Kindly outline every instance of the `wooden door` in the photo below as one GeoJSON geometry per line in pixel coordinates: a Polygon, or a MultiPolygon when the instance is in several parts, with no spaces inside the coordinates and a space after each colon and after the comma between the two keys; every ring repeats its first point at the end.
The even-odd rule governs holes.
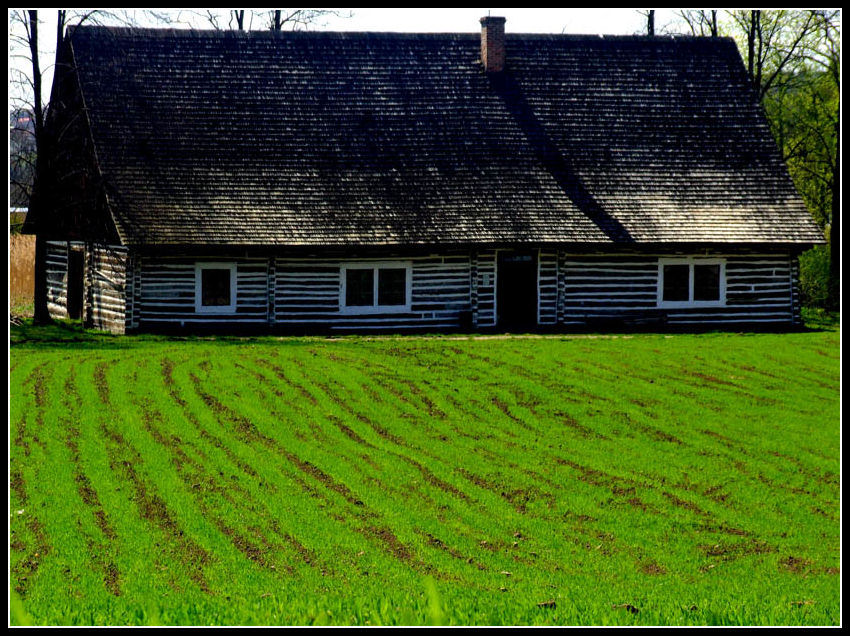
{"type": "Polygon", "coordinates": [[[535,328],[537,324],[538,283],[537,278],[537,262],[536,253],[529,251],[500,251],[498,256],[497,271],[497,326],[507,331],[522,331],[535,328]]]}

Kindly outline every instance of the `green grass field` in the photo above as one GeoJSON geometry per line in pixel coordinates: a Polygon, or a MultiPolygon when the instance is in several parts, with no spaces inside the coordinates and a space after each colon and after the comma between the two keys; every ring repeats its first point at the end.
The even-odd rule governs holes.
{"type": "Polygon", "coordinates": [[[840,623],[839,329],[832,326],[804,333],[667,335],[487,339],[419,338],[180,339],[95,335],[60,326],[51,329],[13,328],[10,361],[11,623],[70,624],[836,624],[840,623]]]}

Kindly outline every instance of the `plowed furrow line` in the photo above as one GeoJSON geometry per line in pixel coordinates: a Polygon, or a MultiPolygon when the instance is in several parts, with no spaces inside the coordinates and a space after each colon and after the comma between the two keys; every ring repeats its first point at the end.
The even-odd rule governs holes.
{"type": "Polygon", "coordinates": [[[13,444],[23,450],[25,457],[30,457],[31,450],[27,438],[27,417],[28,415],[26,407],[24,407],[14,427],[14,433],[13,444]]]}
{"type": "MultiPolygon", "coordinates": [[[[512,363],[501,360],[497,360],[488,356],[476,354],[470,351],[454,347],[451,351],[465,360],[457,365],[467,374],[471,371],[482,373],[484,377],[508,378],[522,378],[535,386],[538,392],[544,395],[563,392],[564,386],[557,383],[552,383],[553,379],[558,377],[552,369],[549,373],[549,367],[545,367],[547,371],[540,373],[534,373],[529,370],[533,363],[527,361],[520,364],[512,363]]],[[[511,355],[516,358],[515,352],[507,352],[501,350],[502,356],[511,355]]],[[[542,362],[538,361],[534,366],[540,365],[542,362]]]]}
{"type": "Polygon", "coordinates": [[[328,415],[327,418],[332,424],[340,430],[343,434],[357,443],[371,449],[377,449],[374,445],[365,440],[349,427],[338,417],[334,415],[328,415]]]}
{"type": "Polygon", "coordinates": [[[427,544],[450,555],[454,558],[474,566],[479,570],[483,571],[488,570],[486,566],[477,561],[472,557],[467,557],[432,534],[417,528],[415,532],[426,540],[427,544]]]}
{"type": "MultiPolygon", "coordinates": [[[[419,403],[406,394],[404,390],[391,383],[397,375],[397,370],[370,360],[358,359],[357,364],[345,365],[346,371],[355,372],[381,387],[385,392],[390,394],[394,399],[389,402],[395,408],[403,412],[398,406],[399,401],[410,407],[409,412],[417,416],[421,414],[423,405],[443,417],[446,415],[430,401],[419,403]],[[370,373],[364,373],[362,369],[369,369],[370,373]]],[[[309,380],[313,386],[319,386],[331,399],[338,403],[342,401],[330,388],[328,384],[319,385],[316,379],[317,373],[313,372],[309,380]]],[[[411,393],[422,395],[418,388],[405,384],[411,393]]],[[[384,399],[378,399],[383,403],[387,403],[384,399]]],[[[378,394],[371,392],[373,396],[378,394]]],[[[303,369],[301,373],[306,373],[303,369]]]]}
{"type": "Polygon", "coordinates": [[[22,415],[17,424],[17,431],[14,441],[15,445],[23,449],[26,457],[30,456],[31,450],[29,442],[31,441],[37,444],[44,450],[45,444],[40,440],[39,435],[44,427],[44,413],[49,403],[47,385],[52,376],[52,371],[46,362],[35,367],[24,381],[24,386],[32,385],[32,396],[35,406],[35,420],[32,429],[27,428],[26,410],[22,415]]]}
{"type": "Polygon", "coordinates": [[[110,522],[90,479],[82,469],[78,441],[81,435],[81,431],[76,424],[75,409],[72,402],[81,403],[74,381],[74,373],[73,368],[64,385],[63,403],[68,411],[68,416],[61,418],[61,425],[66,431],[65,444],[69,451],[73,469],[74,478],[78,493],[85,504],[90,508],[96,523],[107,540],[111,541],[116,538],[116,533],[110,522]]]}
{"type": "MultiPolygon", "coordinates": [[[[306,423],[312,434],[306,436],[290,428],[290,432],[303,442],[313,444],[321,444],[325,452],[332,454],[358,471],[362,470],[361,465],[352,461],[351,455],[345,448],[341,448],[339,442],[327,434],[327,427],[317,420],[317,410],[312,402],[309,409],[303,404],[286,401],[286,405],[298,411],[301,423],[306,423]]],[[[348,438],[357,443],[369,449],[378,449],[374,445],[366,441],[352,429],[344,423],[342,419],[331,413],[323,413],[322,420],[329,422],[348,438]]],[[[280,399],[286,399],[286,395],[272,384],[269,378],[253,370],[237,365],[255,377],[259,379],[263,387],[260,392],[265,399],[269,396],[267,390],[280,399]]],[[[332,402],[345,411],[347,406],[345,402],[338,399],[333,395],[329,395],[332,402]]],[[[380,470],[379,466],[367,455],[362,455],[361,459],[374,468],[380,470]]],[[[277,415],[280,420],[284,421],[283,417],[272,408],[271,415],[277,415]]],[[[317,386],[321,389],[320,383],[313,383],[317,386]]]]}
{"type": "Polygon", "coordinates": [[[512,413],[508,405],[496,396],[492,396],[490,402],[506,417],[525,430],[533,433],[538,431],[535,428],[527,423],[521,418],[512,413]]]}
{"type": "MultiPolygon", "coordinates": [[[[389,386],[387,378],[393,376],[394,371],[388,367],[370,360],[357,359],[356,363],[352,360],[347,368],[356,377],[357,390],[369,396],[368,402],[373,405],[381,405],[392,409],[398,413],[398,417],[409,421],[412,416],[417,418],[417,426],[429,427],[432,438],[439,439],[445,436],[432,427],[422,416],[423,404],[436,421],[449,421],[449,426],[461,435],[449,414],[437,406],[422,391],[417,392],[423,398],[422,405],[406,396],[404,390],[396,386],[389,386]],[[403,408],[400,403],[405,405],[411,408],[403,408]],[[378,388],[373,387],[371,383],[375,384],[378,388]]],[[[346,396],[341,396],[326,384],[316,379],[318,370],[310,378],[311,384],[323,390],[333,402],[349,415],[369,426],[381,437],[399,446],[413,450],[419,454],[436,459],[437,456],[392,433],[366,414],[353,408],[352,403],[363,401],[354,397],[356,393],[344,385],[339,386],[346,391],[346,396]]],[[[400,380],[406,387],[414,386],[409,380],[400,380]]]]}
{"type": "MultiPolygon", "coordinates": [[[[782,481],[783,477],[776,479],[767,476],[762,471],[766,469],[773,471],[777,470],[773,462],[759,461],[766,455],[773,455],[770,451],[751,450],[732,439],[715,431],[704,429],[702,433],[717,440],[723,446],[734,454],[742,455],[747,458],[745,463],[736,459],[735,455],[731,456],[733,466],[742,474],[751,480],[755,479],[761,482],[771,489],[787,492],[797,495],[805,495],[820,503],[820,495],[807,489],[789,485],[782,481]]],[[[816,473],[808,473],[804,471],[799,471],[805,476],[820,483],[824,483],[816,473]]]]}
{"type": "Polygon", "coordinates": [[[519,514],[527,514],[527,504],[539,500],[545,501],[550,508],[555,504],[555,496],[535,486],[520,488],[499,484],[492,481],[464,468],[457,468],[456,472],[462,476],[468,481],[496,495],[505,501],[519,514]]]}
{"type": "MultiPolygon", "coordinates": [[[[161,370],[164,384],[170,397],[180,408],[185,418],[195,429],[200,437],[205,440],[224,453],[228,460],[242,472],[252,478],[259,478],[258,473],[248,464],[237,456],[230,447],[214,434],[204,428],[202,424],[191,410],[186,402],[179,394],[173,378],[173,363],[168,359],[162,359],[161,364],[161,370]]],[[[272,492],[276,492],[276,488],[271,484],[267,484],[273,488],[272,492]]]]}
{"type": "MultiPolygon", "coordinates": [[[[41,523],[31,510],[24,509],[25,519],[25,525],[32,538],[32,544],[25,557],[11,567],[12,579],[15,583],[14,589],[22,598],[26,598],[34,578],[43,560],[47,558],[52,551],[52,547],[41,523]]],[[[19,546],[25,550],[26,546],[21,539],[14,536],[9,537],[14,541],[20,542],[19,546]]]]}
{"type": "MultiPolygon", "coordinates": [[[[340,391],[333,390],[325,383],[313,377],[312,384],[323,391],[343,412],[371,428],[378,436],[407,451],[437,461],[441,461],[437,455],[411,443],[407,440],[389,431],[364,413],[356,409],[351,405],[357,403],[353,392],[349,392],[345,385],[340,385],[340,389],[346,391],[346,395],[340,395],[340,391]]],[[[368,384],[358,384],[358,389],[370,396],[370,404],[381,404],[400,411],[400,417],[405,417],[405,410],[399,407],[397,395],[378,382],[382,390],[394,399],[384,400],[380,392],[375,390],[368,384]]],[[[467,496],[450,484],[438,478],[420,463],[394,451],[386,451],[403,458],[407,463],[414,462],[417,470],[424,471],[423,476],[428,483],[462,499],[467,496]]],[[[375,382],[376,374],[358,369],[353,371],[357,373],[363,382],[375,382]]],[[[464,434],[445,412],[441,410],[441,421],[448,420],[451,428],[460,434],[464,434]]],[[[364,362],[365,369],[386,369],[385,366],[364,362]]],[[[434,432],[435,437],[445,440],[445,436],[434,432]]],[[[358,434],[357,439],[363,439],[358,434]]],[[[340,425],[334,421],[334,425],[340,425]]]]}
{"type": "Polygon", "coordinates": [[[327,384],[315,378],[313,384],[320,390],[343,412],[364,424],[368,426],[380,437],[391,442],[396,445],[407,448],[414,448],[408,441],[392,433],[377,423],[371,418],[352,406],[353,400],[343,398],[327,384]]]}
{"type": "MultiPolygon", "coordinates": [[[[290,432],[303,441],[310,440],[323,445],[328,449],[333,449],[335,444],[328,435],[325,429],[317,419],[315,410],[307,409],[301,404],[292,401],[265,376],[240,364],[236,363],[236,367],[251,375],[260,382],[260,387],[254,389],[254,393],[269,405],[269,413],[282,423],[286,423],[290,432]],[[294,418],[290,413],[281,413],[277,406],[282,402],[285,407],[293,410],[297,414],[294,418]],[[297,424],[305,424],[309,429],[309,437],[296,429],[297,424]],[[270,398],[273,394],[280,402],[270,398]]],[[[343,455],[339,456],[344,459],[343,455]]]]}
{"type": "Polygon", "coordinates": [[[115,596],[121,596],[120,582],[121,578],[119,570],[114,559],[114,548],[112,543],[116,538],[116,533],[88,476],[84,473],[80,464],[80,454],[76,441],[79,437],[81,431],[74,426],[70,419],[63,418],[59,421],[67,431],[66,446],[70,452],[73,465],[73,472],[78,494],[83,502],[90,511],[105,541],[88,536],[86,540],[90,559],[99,566],[103,573],[103,581],[107,591],[115,596]]]}
{"type": "Polygon", "coordinates": [[[313,406],[317,406],[318,403],[316,399],[306,388],[290,379],[286,372],[280,367],[263,358],[259,358],[255,361],[260,364],[271,370],[276,376],[280,380],[292,389],[298,393],[313,406]]]}
{"type": "Polygon", "coordinates": [[[231,482],[227,483],[220,479],[210,475],[200,463],[186,452],[183,448],[194,449],[192,444],[183,440],[174,434],[167,434],[163,431],[168,426],[162,415],[153,406],[149,398],[134,398],[134,403],[141,410],[143,427],[151,436],[170,456],[175,469],[191,492],[195,492],[201,489],[210,491],[220,496],[232,505],[238,505],[237,501],[253,501],[249,492],[237,484],[231,482]]]}
{"type": "Polygon", "coordinates": [[[109,368],[115,364],[115,361],[99,361],[94,368],[94,384],[98,395],[101,401],[105,405],[110,405],[110,393],[108,381],[106,374],[109,368]]]}
{"type": "Polygon", "coordinates": [[[320,482],[327,488],[339,494],[347,501],[360,509],[359,515],[366,516],[375,516],[374,512],[366,510],[364,502],[358,497],[344,484],[337,481],[332,477],[310,462],[302,459],[285,448],[274,439],[264,434],[249,420],[221,402],[211,394],[205,391],[199,378],[193,374],[190,374],[196,393],[207,406],[222,425],[234,432],[239,439],[244,443],[255,446],[259,444],[281,456],[287,459],[291,465],[320,482]]]}
{"type": "MultiPolygon", "coordinates": [[[[210,554],[191,539],[174,519],[165,502],[152,490],[147,482],[137,472],[134,465],[141,465],[141,457],[135,453],[124,443],[113,443],[108,450],[111,458],[110,467],[118,477],[130,482],[134,493],[133,499],[141,519],[157,529],[168,539],[172,558],[187,571],[190,578],[205,592],[211,593],[203,569],[211,562],[210,554]]],[[[109,431],[103,431],[108,438],[115,439],[109,431]]]]}
{"type": "MultiPolygon", "coordinates": [[[[816,469],[810,468],[794,457],[773,450],[749,449],[739,442],[717,432],[706,429],[702,433],[719,441],[719,443],[733,452],[747,457],[750,465],[755,464],[755,459],[762,458],[766,455],[780,459],[792,465],[796,470],[791,471],[803,475],[807,478],[833,489],[837,488],[840,482],[838,475],[828,471],[821,473],[816,469]]],[[[801,493],[805,491],[797,489],[791,491],[801,493]]],[[[776,468],[772,462],[767,467],[776,468]]]]}
{"type": "MultiPolygon", "coordinates": [[[[20,460],[13,463],[10,457],[10,493],[14,498],[11,503],[16,507],[11,511],[9,535],[10,548],[18,552],[26,552],[25,556],[11,565],[11,579],[14,583],[14,589],[22,598],[26,598],[43,560],[53,551],[43,525],[36,514],[29,496],[24,469],[20,460]]],[[[44,412],[49,403],[47,384],[52,376],[52,372],[45,362],[36,366],[23,382],[24,386],[31,385],[32,395],[35,406],[35,425],[31,430],[26,427],[26,411],[19,420],[13,444],[24,451],[24,457],[30,457],[32,449],[29,442],[37,443],[44,451],[45,445],[37,436],[44,426],[44,412]]]]}
{"type": "MultiPolygon", "coordinates": [[[[154,490],[148,481],[139,474],[137,467],[143,466],[144,461],[140,453],[126,441],[120,433],[108,425],[102,416],[99,423],[99,429],[104,438],[110,468],[116,476],[129,484],[133,492],[132,499],[142,520],[155,528],[167,538],[171,557],[202,591],[211,593],[203,570],[211,561],[210,554],[186,534],[183,528],[177,523],[165,502],[154,490]]],[[[101,400],[108,404],[110,399],[106,374],[106,365],[96,365],[94,380],[101,400]]]]}
{"type": "MultiPolygon", "coordinates": [[[[405,378],[397,378],[397,371],[386,366],[369,361],[364,361],[363,367],[373,369],[366,377],[375,382],[383,389],[399,400],[417,409],[417,414],[423,404],[428,409],[429,415],[439,420],[449,419],[449,415],[442,409],[436,406],[430,398],[412,381],[405,378]],[[404,390],[393,384],[393,379],[402,384],[414,395],[418,397],[421,405],[406,395],[404,390]]],[[[521,427],[531,432],[539,431],[520,418],[515,416],[507,410],[507,405],[496,398],[490,403],[495,405],[501,413],[507,416],[521,427]]],[[[474,384],[478,384],[478,380],[468,376],[469,369],[462,366],[463,372],[463,377],[474,384]]],[[[480,369],[486,378],[492,376],[493,369],[480,369]]],[[[483,412],[474,413],[474,420],[481,420],[483,412]]],[[[471,358],[474,362],[477,359],[471,358]]]]}
{"type": "MultiPolygon", "coordinates": [[[[400,447],[412,450],[419,454],[433,458],[437,458],[425,450],[412,444],[403,438],[393,433],[364,413],[354,408],[352,404],[358,401],[353,399],[344,385],[339,386],[346,391],[345,397],[341,396],[326,383],[318,379],[318,370],[310,379],[311,384],[321,390],[338,408],[349,416],[368,426],[380,437],[400,447]]],[[[387,401],[380,399],[373,401],[382,403],[400,411],[399,416],[404,417],[404,411],[398,407],[398,400],[387,401]]],[[[366,379],[374,381],[374,376],[364,374],[366,379]]],[[[360,389],[367,390],[368,386],[364,385],[360,389]]],[[[302,369],[302,373],[311,372],[302,369]]]]}
{"type": "MultiPolygon", "coordinates": [[[[224,521],[220,513],[204,494],[210,492],[228,502],[231,508],[240,509],[246,518],[258,518],[269,523],[269,511],[249,491],[236,484],[226,482],[211,475],[197,462],[184,452],[181,446],[185,444],[174,436],[167,437],[159,426],[165,424],[161,414],[153,408],[149,400],[143,398],[136,403],[142,411],[144,427],[151,435],[171,456],[177,472],[187,489],[192,495],[202,514],[221,531],[242,554],[262,567],[273,570],[287,567],[274,564],[269,555],[273,552],[286,552],[285,546],[270,542],[260,528],[254,528],[254,534],[259,543],[252,542],[248,537],[238,532],[224,521]]],[[[270,525],[276,525],[278,521],[271,519],[270,525]]]]}
{"type": "Polygon", "coordinates": [[[398,453],[393,453],[396,457],[412,466],[418,470],[426,483],[458,498],[467,503],[473,503],[468,495],[452,485],[436,476],[431,470],[417,461],[411,458],[398,453]]]}

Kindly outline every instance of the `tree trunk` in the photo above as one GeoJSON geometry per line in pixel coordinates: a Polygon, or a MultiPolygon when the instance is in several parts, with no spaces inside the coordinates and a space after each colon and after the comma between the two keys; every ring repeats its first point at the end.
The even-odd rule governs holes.
{"type": "Polygon", "coordinates": [[[747,32],[748,54],[748,74],[751,82],[755,85],[754,79],[755,77],[755,33],[756,11],[754,10],[750,12],[750,24],[747,32]]]}
{"type": "Polygon", "coordinates": [[[37,190],[43,166],[44,148],[44,114],[42,106],[42,82],[38,54],[38,20],[37,11],[29,10],[29,41],[33,71],[33,112],[35,123],[36,155],[33,188],[28,214],[36,213],[36,238],[34,272],[34,324],[46,324],[51,321],[47,301],[47,267],[46,262],[47,252],[46,239],[38,216],[40,212],[37,190]]]}
{"type": "Polygon", "coordinates": [[[764,96],[764,92],[762,89],[762,77],[764,61],[763,52],[764,44],[761,21],[761,10],[753,11],[755,17],[754,21],[756,42],[758,46],[755,58],[755,71],[754,82],[761,100],[764,96]]]}
{"type": "Polygon", "coordinates": [[[648,36],[653,36],[655,33],[655,10],[649,10],[647,16],[647,32],[648,36]]]}
{"type": "Polygon", "coordinates": [[[57,46],[56,50],[57,54],[63,41],[63,36],[65,21],[67,10],[59,10],[57,13],[57,39],[56,37],[57,46]]]}
{"type": "Polygon", "coordinates": [[[48,297],[47,274],[47,242],[42,233],[37,233],[35,242],[34,283],[34,324],[40,325],[49,324],[51,320],[47,301],[48,297]]]}
{"type": "MultiPolygon", "coordinates": [[[[33,71],[33,78],[32,76],[34,98],[33,101],[33,111],[35,122],[35,134],[37,143],[43,129],[44,121],[44,116],[41,97],[42,87],[42,79],[40,71],[40,66],[38,54],[38,19],[36,10],[29,10],[29,17],[30,35],[29,42],[33,71]]],[[[38,157],[35,162],[38,166],[38,157]]]]}

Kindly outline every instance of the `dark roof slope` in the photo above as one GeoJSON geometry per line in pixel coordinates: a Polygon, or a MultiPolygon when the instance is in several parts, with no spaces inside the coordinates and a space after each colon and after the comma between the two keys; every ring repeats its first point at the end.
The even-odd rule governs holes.
{"type": "Polygon", "coordinates": [[[478,34],[431,34],[218,32],[80,27],[72,32],[72,45],[100,167],[118,228],[124,242],[165,244],[374,245],[498,242],[817,242],[823,239],[793,186],[747,79],[735,44],[729,39],[506,35],[507,71],[489,78],[480,67],[478,34]]]}

